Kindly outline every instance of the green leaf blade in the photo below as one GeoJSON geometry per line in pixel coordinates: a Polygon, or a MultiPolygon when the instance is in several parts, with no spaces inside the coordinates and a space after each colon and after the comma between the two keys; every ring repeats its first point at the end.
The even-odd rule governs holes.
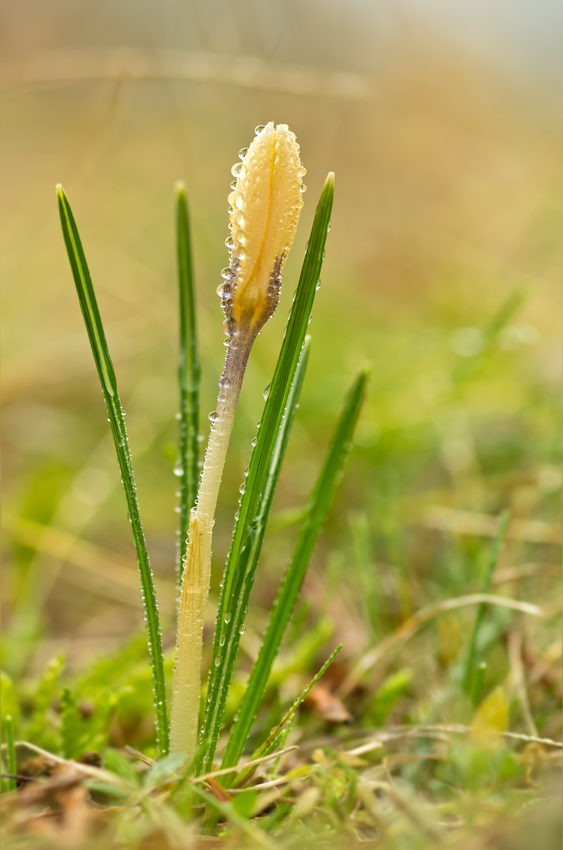
{"type": "Polygon", "coordinates": [[[118,391],[117,382],[90,274],[78,230],[69,201],[62,187],[57,185],[57,195],[62,231],[75,284],[92,351],[103,393],[123,483],[131,523],[141,582],[141,592],[147,626],[147,637],[152,676],[158,747],[162,756],[168,753],[168,730],[164,670],[160,623],[153,578],[142,525],[125,422],[118,391]]]}
{"type": "MultiPolygon", "coordinates": [[[[463,686],[465,691],[469,696],[477,683],[479,691],[482,683],[476,681],[484,674],[479,674],[476,668],[477,650],[479,636],[486,607],[485,603],[480,603],[477,608],[473,628],[465,661],[463,677],[463,686]]],[[[510,511],[504,511],[500,516],[498,529],[487,559],[481,585],[480,592],[486,594],[490,592],[492,577],[495,568],[498,562],[510,521],[510,511]]]]}
{"type": "MultiPolygon", "coordinates": [[[[313,678],[303,690],[270,733],[265,740],[252,755],[251,761],[280,749],[285,738],[284,726],[292,721],[297,710],[301,705],[343,648],[343,644],[339,644],[334,650],[313,678]]],[[[240,786],[254,773],[255,767],[249,767],[239,772],[236,778],[235,786],[240,786]]],[[[230,787],[235,773],[225,775],[221,779],[221,784],[225,787],[230,787]]]]}
{"type": "Polygon", "coordinates": [[[179,181],[176,187],[176,216],[177,256],[180,326],[180,346],[178,372],[180,399],[179,422],[179,459],[178,463],[180,499],[178,563],[178,580],[181,581],[187,542],[190,512],[195,503],[197,494],[199,474],[198,462],[199,458],[199,389],[201,372],[198,349],[190,222],[185,185],[179,181]]]}
{"type": "Polygon", "coordinates": [[[222,768],[236,765],[242,753],[261,701],[273,663],[278,652],[285,630],[294,610],[303,582],[310,557],[332,501],[339,473],[343,465],[365,396],[368,372],[364,369],[359,375],[349,393],[319,477],[313,490],[302,527],[298,536],[293,556],[284,576],[273,608],[269,624],[257,659],[253,667],[238,716],[232,729],[222,762],[222,768]]]}
{"type": "Polygon", "coordinates": [[[68,688],[64,688],[61,693],[61,734],[63,749],[63,754],[66,759],[74,759],[79,757],[82,751],[81,718],[75,695],[68,688]]]}
{"type": "Polygon", "coordinates": [[[17,783],[14,777],[17,773],[17,761],[15,743],[14,725],[11,715],[7,715],[4,720],[4,733],[6,748],[6,754],[7,772],[11,775],[3,781],[6,791],[12,791],[16,789],[17,783]]]}

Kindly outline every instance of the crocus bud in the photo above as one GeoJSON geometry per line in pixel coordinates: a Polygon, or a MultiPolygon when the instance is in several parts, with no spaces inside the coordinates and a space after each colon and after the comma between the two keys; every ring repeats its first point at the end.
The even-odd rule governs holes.
{"type": "Polygon", "coordinates": [[[240,153],[242,161],[233,166],[232,173],[237,179],[229,196],[231,237],[226,241],[231,253],[230,268],[224,273],[225,283],[219,288],[225,317],[224,329],[229,336],[238,333],[254,337],[277,307],[283,266],[292,243],[303,203],[302,194],[305,189],[302,179],[306,171],[301,165],[299,149],[295,135],[284,123],[276,126],[271,122],[263,127],[256,128],[256,136],[247,150],[240,153]]]}

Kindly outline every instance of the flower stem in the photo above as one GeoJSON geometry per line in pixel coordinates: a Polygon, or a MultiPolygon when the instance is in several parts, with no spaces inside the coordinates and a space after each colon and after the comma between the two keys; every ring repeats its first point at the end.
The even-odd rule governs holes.
{"type": "Polygon", "coordinates": [[[240,331],[230,335],[223,373],[219,382],[220,390],[203,466],[196,505],[190,512],[187,554],[183,573],[178,618],[176,653],[171,711],[170,748],[172,753],[186,753],[187,759],[193,760],[196,751],[201,682],[201,668],[204,620],[210,580],[212,545],[212,534],[217,499],[236,408],[249,355],[255,336],[240,331]]]}

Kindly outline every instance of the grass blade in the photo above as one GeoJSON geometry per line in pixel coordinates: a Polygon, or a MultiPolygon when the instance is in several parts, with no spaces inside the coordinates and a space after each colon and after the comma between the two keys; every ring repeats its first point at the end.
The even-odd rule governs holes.
{"type": "Polygon", "coordinates": [[[253,559],[257,562],[261,545],[285,453],[292,427],[299,400],[308,362],[310,349],[310,337],[306,336],[288,398],[286,408],[273,449],[271,459],[257,513],[259,520],[256,542],[252,551],[253,559]]]}
{"type": "MultiPolygon", "coordinates": [[[[293,717],[300,706],[343,648],[343,644],[339,644],[332,653],[317,673],[304,689],[265,740],[258,748],[250,761],[252,762],[256,759],[271,752],[275,752],[277,745],[280,741],[283,728],[293,717]]],[[[237,776],[234,785],[239,786],[244,783],[254,771],[255,767],[250,767],[240,772],[237,776]]],[[[227,787],[227,780],[234,775],[230,774],[221,778],[221,784],[227,787]]]]}
{"type": "Polygon", "coordinates": [[[168,753],[168,732],[165,685],[160,623],[152,574],[141,519],[135,484],[131,457],[115,373],[109,352],[93,286],[77,227],[70,205],[61,185],[56,188],[63,235],[75,284],[103,393],[124,487],[138,563],[141,582],[141,590],[147,627],[148,646],[152,676],[158,747],[161,756],[168,753]]]}
{"type": "Polygon", "coordinates": [[[176,221],[180,324],[180,351],[178,373],[180,396],[179,425],[179,460],[175,470],[180,480],[180,504],[178,554],[178,579],[181,580],[186,552],[190,511],[195,503],[197,494],[199,471],[198,467],[199,451],[198,447],[200,366],[197,341],[190,224],[185,185],[179,181],[176,186],[176,221]]]}
{"type": "Polygon", "coordinates": [[[6,716],[4,722],[6,749],[6,754],[7,772],[11,775],[5,781],[5,787],[8,792],[16,789],[16,779],[14,778],[17,773],[17,763],[15,745],[15,739],[13,721],[11,716],[6,716]]]}
{"type": "Polygon", "coordinates": [[[359,375],[349,393],[321,472],[312,492],[304,521],[299,534],[292,559],[286,571],[275,602],[264,640],[250,677],[238,715],[230,735],[222,762],[222,767],[236,765],[242,753],[265,690],[268,678],[288,623],[293,613],[302,585],[311,554],[333,498],[336,484],[350,444],[365,395],[368,372],[364,369],[359,375]]]}
{"type": "Polygon", "coordinates": [[[81,715],[75,695],[67,688],[63,688],[60,699],[61,707],[61,726],[60,728],[63,747],[63,754],[66,759],[74,759],[79,757],[82,751],[81,746],[81,715]]]}
{"type": "Polygon", "coordinates": [[[210,770],[219,733],[249,596],[254,576],[250,551],[260,535],[260,526],[266,519],[259,514],[259,506],[268,476],[273,451],[303,345],[322,265],[334,194],[334,175],[329,174],[321,193],[291,313],[265,407],[255,447],[252,453],[246,485],[234,530],[224,578],[218,612],[208,693],[208,706],[202,738],[208,742],[203,765],[199,757],[195,765],[196,771],[210,770]]]}
{"type": "MultiPolygon", "coordinates": [[[[504,511],[500,518],[498,530],[486,563],[480,592],[487,595],[490,591],[492,575],[498,562],[502,546],[510,520],[510,511],[504,511]]],[[[463,686],[466,693],[471,694],[473,687],[473,681],[476,673],[475,666],[479,633],[485,610],[485,603],[480,603],[477,610],[464,668],[463,686]]]]}

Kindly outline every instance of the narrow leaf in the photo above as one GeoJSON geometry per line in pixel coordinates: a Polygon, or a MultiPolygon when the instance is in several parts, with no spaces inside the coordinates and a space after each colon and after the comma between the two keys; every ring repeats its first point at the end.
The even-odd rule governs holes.
{"type": "Polygon", "coordinates": [[[15,740],[13,720],[11,716],[6,716],[4,722],[4,727],[6,747],[6,753],[7,771],[11,776],[5,780],[6,791],[16,790],[16,779],[14,777],[17,772],[17,763],[15,745],[15,740]]]}
{"type": "Polygon", "coordinates": [[[222,767],[235,765],[240,758],[264,693],[269,675],[287,625],[293,613],[311,554],[333,498],[335,487],[351,441],[364,398],[368,373],[364,370],[359,375],[348,396],[320,474],[312,493],[305,518],[298,537],[292,559],[283,578],[259,655],[254,665],[238,716],[233,727],[223,758],[222,767]]]}
{"type": "Polygon", "coordinates": [[[73,759],[78,757],[81,753],[81,718],[77,703],[75,696],[68,688],[64,688],[61,693],[61,736],[62,740],[64,757],[68,759],[73,759]]]}
{"type": "Polygon", "coordinates": [[[76,223],[70,205],[61,185],[57,189],[58,204],[64,240],[81,308],[103,392],[124,487],[141,579],[141,590],[147,627],[148,646],[153,682],[158,747],[161,755],[168,753],[168,731],[164,671],[160,624],[153,579],[141,519],[135,484],[131,457],[115,373],[109,352],[93,286],[76,223]]]}
{"type": "MultiPolygon", "coordinates": [[[[256,445],[252,453],[246,485],[234,531],[223,582],[223,586],[219,606],[208,692],[208,707],[202,738],[209,742],[205,756],[203,770],[210,771],[217,742],[250,592],[254,576],[250,551],[260,538],[260,526],[265,518],[260,515],[260,503],[271,466],[271,459],[304,341],[322,265],[334,194],[334,176],[329,174],[321,193],[293,305],[259,429],[256,445]]],[[[195,767],[198,772],[203,766],[198,758],[195,767]]]]}
{"type": "MultiPolygon", "coordinates": [[[[264,742],[258,748],[253,755],[250,761],[254,761],[262,756],[276,751],[278,745],[283,738],[283,727],[294,717],[295,713],[313,688],[322,677],[344,646],[340,643],[331,654],[327,660],[301,693],[271,732],[264,742]]],[[[254,766],[240,772],[237,776],[235,785],[240,786],[254,771],[254,766]]],[[[220,779],[222,784],[228,787],[229,783],[229,778],[232,778],[233,774],[228,774],[220,779]]]]}
{"type": "MultiPolygon", "coordinates": [[[[502,546],[510,520],[510,513],[506,510],[500,518],[497,534],[492,546],[486,563],[480,591],[484,594],[490,593],[492,576],[499,559],[502,546]]],[[[485,610],[485,603],[480,603],[477,609],[472,633],[465,663],[463,683],[464,689],[467,694],[471,693],[476,672],[475,667],[479,634],[485,610]]]]}
{"type": "Polygon", "coordinates": [[[180,500],[178,558],[178,579],[181,580],[187,543],[190,511],[195,503],[198,484],[198,460],[199,398],[200,368],[197,339],[190,225],[185,186],[181,181],[176,185],[176,220],[180,326],[180,345],[178,375],[180,398],[179,423],[179,457],[175,472],[179,478],[180,500]]]}

